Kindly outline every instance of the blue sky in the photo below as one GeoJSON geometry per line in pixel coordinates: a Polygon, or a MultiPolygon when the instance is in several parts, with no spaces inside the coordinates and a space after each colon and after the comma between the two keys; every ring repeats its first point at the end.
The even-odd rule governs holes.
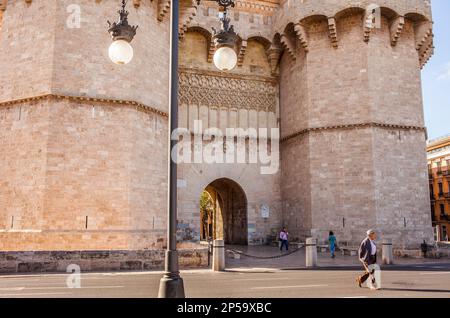
{"type": "Polygon", "coordinates": [[[445,135],[450,134],[450,0],[432,0],[432,10],[433,8],[435,54],[424,68],[422,72],[423,90],[425,118],[429,139],[433,139],[445,135]]]}

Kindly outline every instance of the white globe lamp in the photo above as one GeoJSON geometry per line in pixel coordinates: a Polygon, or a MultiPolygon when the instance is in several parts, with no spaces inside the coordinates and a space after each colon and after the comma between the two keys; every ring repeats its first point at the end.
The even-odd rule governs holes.
{"type": "Polygon", "coordinates": [[[214,55],[214,64],[219,70],[224,71],[229,71],[235,68],[237,64],[237,55],[234,49],[230,47],[226,46],[224,46],[217,49],[214,55]]]}
{"type": "Polygon", "coordinates": [[[109,56],[112,62],[116,64],[121,65],[128,64],[133,59],[134,53],[133,49],[130,43],[124,40],[116,40],[110,45],[109,50],[109,56]]]}

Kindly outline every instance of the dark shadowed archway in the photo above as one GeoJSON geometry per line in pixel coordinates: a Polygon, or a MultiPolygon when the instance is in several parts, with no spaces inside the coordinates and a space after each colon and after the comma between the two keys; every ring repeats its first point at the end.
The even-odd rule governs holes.
{"type": "Polygon", "coordinates": [[[214,181],[207,186],[201,200],[201,239],[206,240],[208,235],[215,239],[224,239],[225,244],[247,245],[248,241],[247,210],[247,201],[246,196],[242,188],[237,183],[230,179],[222,178],[214,181]]]}

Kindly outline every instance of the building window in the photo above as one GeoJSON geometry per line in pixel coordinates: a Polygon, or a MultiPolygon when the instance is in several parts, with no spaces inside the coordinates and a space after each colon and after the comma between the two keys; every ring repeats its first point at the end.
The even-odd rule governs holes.
{"type": "Polygon", "coordinates": [[[437,172],[440,173],[443,171],[441,169],[442,165],[441,161],[440,160],[438,163],[437,161],[437,172]]]}
{"type": "Polygon", "coordinates": [[[447,241],[449,240],[447,231],[447,227],[446,226],[442,226],[442,241],[447,241]]]}
{"type": "Polygon", "coordinates": [[[443,184],[441,182],[438,184],[439,188],[439,196],[443,196],[443,184]]]}
{"type": "Polygon", "coordinates": [[[445,205],[444,204],[440,204],[440,212],[441,216],[445,215],[445,205]]]}

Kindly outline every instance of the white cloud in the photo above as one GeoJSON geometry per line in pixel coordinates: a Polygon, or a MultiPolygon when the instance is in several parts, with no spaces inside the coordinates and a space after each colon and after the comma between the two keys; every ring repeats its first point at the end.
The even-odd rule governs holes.
{"type": "Polygon", "coordinates": [[[437,79],[440,80],[449,80],[450,78],[450,62],[449,62],[445,64],[443,72],[439,75],[437,79]]]}

